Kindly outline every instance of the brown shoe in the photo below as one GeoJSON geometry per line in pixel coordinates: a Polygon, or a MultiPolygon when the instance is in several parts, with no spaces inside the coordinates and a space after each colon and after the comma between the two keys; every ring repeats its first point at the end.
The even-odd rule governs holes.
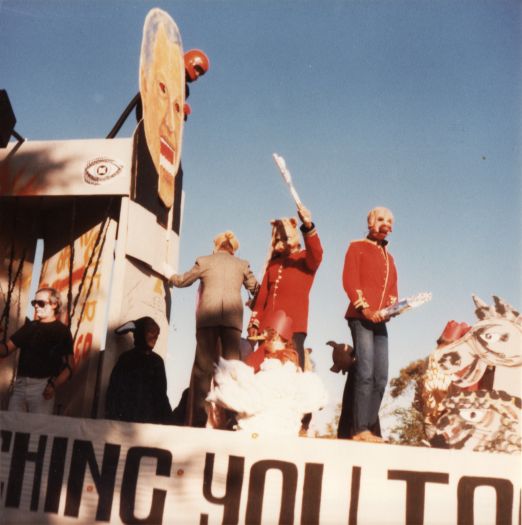
{"type": "Polygon", "coordinates": [[[373,434],[368,430],[365,430],[360,432],[352,437],[352,440],[357,441],[363,442],[382,443],[383,439],[373,434]]]}

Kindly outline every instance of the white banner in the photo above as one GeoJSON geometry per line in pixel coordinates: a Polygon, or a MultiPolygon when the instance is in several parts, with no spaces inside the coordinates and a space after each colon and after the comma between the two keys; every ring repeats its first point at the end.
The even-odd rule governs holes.
{"type": "Polygon", "coordinates": [[[357,524],[518,524],[520,513],[520,456],[361,443],[341,440],[302,438],[278,438],[233,432],[1,412],[0,523],[152,523],[181,524],[256,523],[357,524]]]}

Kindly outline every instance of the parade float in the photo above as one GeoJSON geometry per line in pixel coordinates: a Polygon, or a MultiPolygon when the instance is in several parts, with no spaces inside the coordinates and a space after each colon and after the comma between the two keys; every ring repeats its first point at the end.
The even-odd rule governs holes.
{"type": "MultiPolygon", "coordinates": [[[[2,361],[0,388],[2,398],[0,464],[0,517],[3,523],[351,523],[520,523],[520,413],[522,328],[520,314],[498,298],[491,307],[476,298],[478,321],[471,329],[437,347],[427,361],[422,400],[430,439],[424,447],[361,443],[333,439],[279,438],[271,433],[218,430],[119,422],[102,419],[108,375],[128,342],[114,336],[114,329],[130,319],[150,314],[162,327],[156,351],[165,357],[168,343],[169,296],[165,268],[177,269],[183,202],[181,156],[186,91],[182,41],[176,24],[168,14],[154,8],[145,21],[140,69],[140,99],[142,114],[132,138],[115,138],[112,132],[106,139],[41,142],[25,141],[14,132],[15,117],[0,155],[1,336],[5,339],[25,322],[38,239],[44,240],[39,284],[57,288],[62,294],[74,342],[75,375],[57,397],[56,415],[48,416],[4,411],[16,363],[16,354],[2,361]],[[164,73],[160,95],[152,90],[158,76],[164,73]],[[7,143],[12,134],[19,140],[7,143]]],[[[276,156],[279,168],[285,171],[284,159],[276,156]]],[[[288,174],[285,179],[298,199],[288,174]]]]}

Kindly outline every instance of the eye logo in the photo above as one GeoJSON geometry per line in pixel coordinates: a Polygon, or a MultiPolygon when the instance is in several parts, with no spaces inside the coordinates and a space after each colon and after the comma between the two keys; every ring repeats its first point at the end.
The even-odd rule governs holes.
{"type": "Polygon", "coordinates": [[[113,159],[103,157],[99,157],[88,162],[84,172],[84,181],[89,184],[98,185],[108,181],[118,175],[121,171],[123,167],[123,164],[113,159]]]}

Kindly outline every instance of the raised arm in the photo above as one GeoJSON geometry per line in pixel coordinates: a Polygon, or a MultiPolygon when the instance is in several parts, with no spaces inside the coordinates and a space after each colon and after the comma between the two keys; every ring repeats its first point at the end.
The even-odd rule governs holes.
{"type": "Polygon", "coordinates": [[[305,245],[306,255],[305,261],[307,267],[311,272],[315,272],[321,263],[322,262],[323,250],[317,231],[313,222],[311,214],[309,210],[303,206],[299,206],[298,209],[298,214],[302,222],[302,224],[300,228],[303,235],[305,245]]]}

